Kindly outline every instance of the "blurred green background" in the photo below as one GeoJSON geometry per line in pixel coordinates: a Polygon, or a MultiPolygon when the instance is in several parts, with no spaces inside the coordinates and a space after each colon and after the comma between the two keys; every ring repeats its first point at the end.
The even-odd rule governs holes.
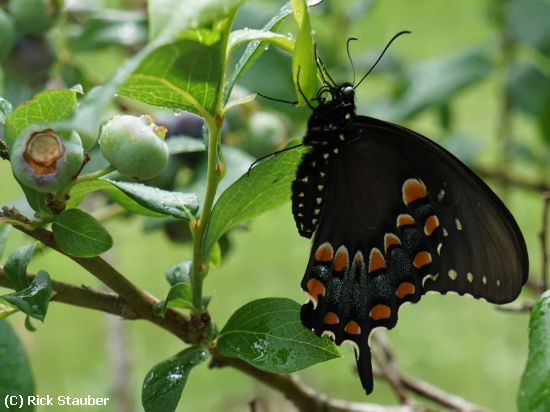
{"type": "MultiPolygon", "coordinates": [[[[443,144],[467,162],[507,172],[519,178],[536,179],[548,177],[549,144],[540,104],[530,111],[521,102],[537,97],[548,82],[524,82],[519,90],[509,85],[517,62],[526,62],[548,74],[550,67],[549,55],[527,43],[510,46],[510,27],[503,16],[522,12],[510,11],[512,1],[476,0],[445,2],[435,0],[353,1],[326,0],[312,10],[312,22],[319,53],[337,81],[351,80],[352,72],[344,50],[347,36],[359,37],[350,49],[358,74],[365,73],[389,39],[400,30],[408,29],[414,33],[399,40],[358,92],[358,112],[397,121],[443,144]],[[481,56],[452,58],[472,49],[481,50],[481,56]],[[425,99],[419,102],[407,96],[412,93],[425,99]],[[456,84],[446,84],[445,78],[457,79],[456,84]]],[[[389,334],[404,373],[430,383],[496,411],[514,411],[519,382],[527,354],[527,314],[497,312],[494,306],[465,297],[428,295],[419,304],[402,307],[399,324],[389,334]]],[[[24,330],[22,314],[9,318],[27,348],[39,394],[109,396],[116,389],[129,409],[141,410],[140,389],[147,370],[182,349],[180,341],[146,322],[121,321],[100,313],[53,302],[45,322],[34,334],[24,330]]],[[[222,266],[210,273],[205,285],[206,293],[214,295],[209,309],[216,324],[222,327],[231,314],[246,302],[263,297],[288,297],[300,302],[304,300],[299,284],[308,259],[310,242],[298,236],[288,204],[232,232],[228,236],[229,251],[224,255],[222,266]]],[[[72,79],[88,88],[109,78],[123,60],[143,44],[139,32],[129,45],[107,38],[102,47],[84,47],[84,39],[68,29],[85,25],[90,8],[107,15],[117,9],[138,11],[135,27],[144,31],[143,1],[73,1],[65,3],[78,19],[65,21],[51,34],[62,63],[54,68],[69,87],[72,79]],[[63,37],[75,40],[73,45],[60,44],[63,37]]],[[[116,243],[106,258],[135,283],[162,298],[170,287],[163,277],[166,267],[192,256],[189,243],[173,243],[163,230],[144,231],[144,218],[126,217],[106,223],[116,243]]],[[[278,394],[231,368],[209,369],[205,363],[191,372],[178,411],[244,411],[254,399],[261,411],[291,410],[289,404],[278,394]]],[[[302,135],[309,111],[259,99],[254,104],[229,114],[225,141],[248,151],[253,158],[274,150],[289,137],[302,135]]],[[[397,402],[392,392],[382,381],[376,381],[374,393],[366,399],[353,369],[354,359],[349,347],[342,347],[343,358],[315,366],[299,373],[305,382],[331,397],[388,404],[397,402]]],[[[514,214],[527,241],[533,275],[539,272],[540,253],[536,235],[541,226],[542,202],[539,193],[504,186],[488,181],[514,214]]],[[[275,97],[293,99],[289,57],[271,48],[243,78],[240,86],[275,97]]],[[[47,251],[32,261],[30,270],[46,269],[55,280],[101,288],[91,276],[59,254],[47,251]]],[[[261,27],[284,3],[280,1],[248,1],[237,16],[236,27],[261,27]]],[[[0,205],[21,206],[23,194],[14,180],[8,162],[0,162],[0,205]]],[[[10,237],[7,252],[29,241],[16,232],[10,237]]],[[[90,411],[119,410],[112,402],[110,408],[86,408],[90,411]]],[[[291,18],[281,32],[294,31],[291,18]]],[[[16,94],[7,81],[3,93],[16,94]]],[[[197,164],[186,158],[182,163],[197,164]]]]}

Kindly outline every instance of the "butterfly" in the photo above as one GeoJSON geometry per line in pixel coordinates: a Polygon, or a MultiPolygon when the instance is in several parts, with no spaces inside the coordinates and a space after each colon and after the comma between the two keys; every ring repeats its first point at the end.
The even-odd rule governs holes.
{"type": "MultiPolygon", "coordinates": [[[[292,187],[292,212],[300,235],[313,240],[310,256],[301,284],[309,299],[301,308],[301,322],[318,335],[329,335],[337,345],[347,341],[353,346],[361,383],[367,394],[373,391],[373,383],[369,337],[375,327],[393,328],[397,323],[399,307],[406,302],[416,303],[428,292],[467,294],[497,304],[510,302],[517,297],[528,276],[528,255],[522,234],[512,215],[493,191],[453,154],[424,136],[396,124],[355,113],[355,89],[367,75],[357,83],[336,84],[321,63],[324,83],[317,93],[315,107],[308,101],[312,111],[302,144],[308,148],[301,158],[292,187]]],[[[388,44],[382,55],[399,33],[388,44]]]]}

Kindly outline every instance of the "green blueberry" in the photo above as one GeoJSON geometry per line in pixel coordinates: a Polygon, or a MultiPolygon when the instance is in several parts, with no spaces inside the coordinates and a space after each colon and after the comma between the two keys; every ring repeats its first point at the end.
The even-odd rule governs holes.
{"type": "Polygon", "coordinates": [[[102,126],[99,141],[101,151],[106,160],[121,174],[143,180],[151,179],[159,175],[167,165],[168,159],[168,148],[164,140],[166,128],[155,125],[153,117],[146,115],[138,117],[127,115],[121,115],[113,117],[102,126]]]}
{"type": "Polygon", "coordinates": [[[0,8],[0,62],[6,59],[10,52],[15,42],[16,37],[14,24],[10,16],[7,14],[0,8]]]}
{"type": "Polygon", "coordinates": [[[248,120],[248,138],[242,144],[243,149],[256,156],[272,151],[286,140],[287,136],[286,127],[279,117],[272,113],[264,111],[258,111],[251,114],[248,120]]]}
{"type": "Polygon", "coordinates": [[[23,184],[37,191],[51,193],[58,191],[77,175],[83,163],[84,155],[81,140],[78,134],[71,130],[54,130],[43,125],[31,125],[21,131],[10,150],[10,159],[14,176],[23,184]]]}
{"type": "Polygon", "coordinates": [[[15,80],[19,82],[30,83],[44,82],[47,80],[49,71],[55,61],[56,57],[55,52],[49,40],[44,37],[37,37],[22,35],[17,38],[8,58],[4,63],[3,68],[6,75],[11,81],[15,80]]]}
{"type": "Polygon", "coordinates": [[[60,10],[60,2],[56,0],[10,0],[8,6],[8,10],[13,17],[19,30],[24,33],[32,35],[39,36],[47,32],[53,25],[60,10]]]}

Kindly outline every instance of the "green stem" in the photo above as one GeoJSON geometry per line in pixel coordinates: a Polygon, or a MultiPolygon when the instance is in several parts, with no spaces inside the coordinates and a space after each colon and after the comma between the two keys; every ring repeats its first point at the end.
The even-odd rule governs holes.
{"type": "Polygon", "coordinates": [[[202,296],[202,287],[204,279],[208,272],[208,256],[204,256],[204,243],[218,185],[222,178],[222,168],[217,155],[221,134],[221,125],[224,119],[220,117],[218,121],[207,122],[209,132],[208,151],[207,180],[206,191],[200,218],[191,222],[194,241],[192,281],[193,295],[193,303],[196,313],[203,313],[202,296]]]}
{"type": "Polygon", "coordinates": [[[111,165],[107,167],[98,171],[79,176],[79,177],[75,180],[73,185],[76,184],[80,183],[94,180],[99,178],[116,170],[115,169],[112,165],[111,165]]]}
{"type": "Polygon", "coordinates": [[[34,226],[30,224],[25,223],[15,219],[5,218],[0,218],[0,225],[5,224],[9,224],[13,226],[18,226],[27,230],[33,230],[34,226]]]}
{"type": "MultiPolygon", "coordinates": [[[[207,181],[206,190],[200,217],[190,222],[191,231],[193,235],[193,262],[191,278],[193,297],[194,314],[200,314],[204,312],[202,293],[204,279],[208,272],[209,251],[204,249],[207,231],[218,186],[225,173],[225,165],[220,148],[223,119],[223,89],[219,90],[215,117],[207,114],[204,119],[208,129],[209,137],[207,151],[208,158],[207,167],[207,181]]],[[[219,24],[226,26],[220,28],[223,33],[220,61],[226,62],[225,55],[229,34],[229,30],[234,17],[234,13],[219,24]]],[[[219,84],[224,84],[223,69],[219,80],[219,84]]]]}
{"type": "Polygon", "coordinates": [[[79,176],[75,179],[72,180],[55,194],[55,200],[62,203],[66,201],[66,197],[70,192],[75,185],[79,183],[91,181],[99,178],[116,170],[112,165],[98,171],[79,176]]]}

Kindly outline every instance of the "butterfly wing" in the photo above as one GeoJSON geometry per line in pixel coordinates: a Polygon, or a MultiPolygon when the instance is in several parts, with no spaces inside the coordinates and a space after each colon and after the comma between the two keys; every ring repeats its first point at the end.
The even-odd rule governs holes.
{"type": "MultiPolygon", "coordinates": [[[[467,293],[494,303],[505,303],[514,299],[527,279],[528,263],[525,243],[514,219],[496,195],[474,174],[455,157],[440,146],[420,135],[402,127],[368,117],[358,116],[350,130],[346,149],[326,162],[327,174],[321,213],[302,287],[312,299],[302,307],[302,322],[318,334],[328,334],[339,344],[348,340],[355,347],[359,372],[363,386],[368,394],[372,389],[372,374],[368,338],[373,328],[380,326],[391,328],[396,325],[399,306],[405,302],[417,302],[426,291],[467,293]]],[[[316,160],[314,153],[303,161],[316,160]]]]}

